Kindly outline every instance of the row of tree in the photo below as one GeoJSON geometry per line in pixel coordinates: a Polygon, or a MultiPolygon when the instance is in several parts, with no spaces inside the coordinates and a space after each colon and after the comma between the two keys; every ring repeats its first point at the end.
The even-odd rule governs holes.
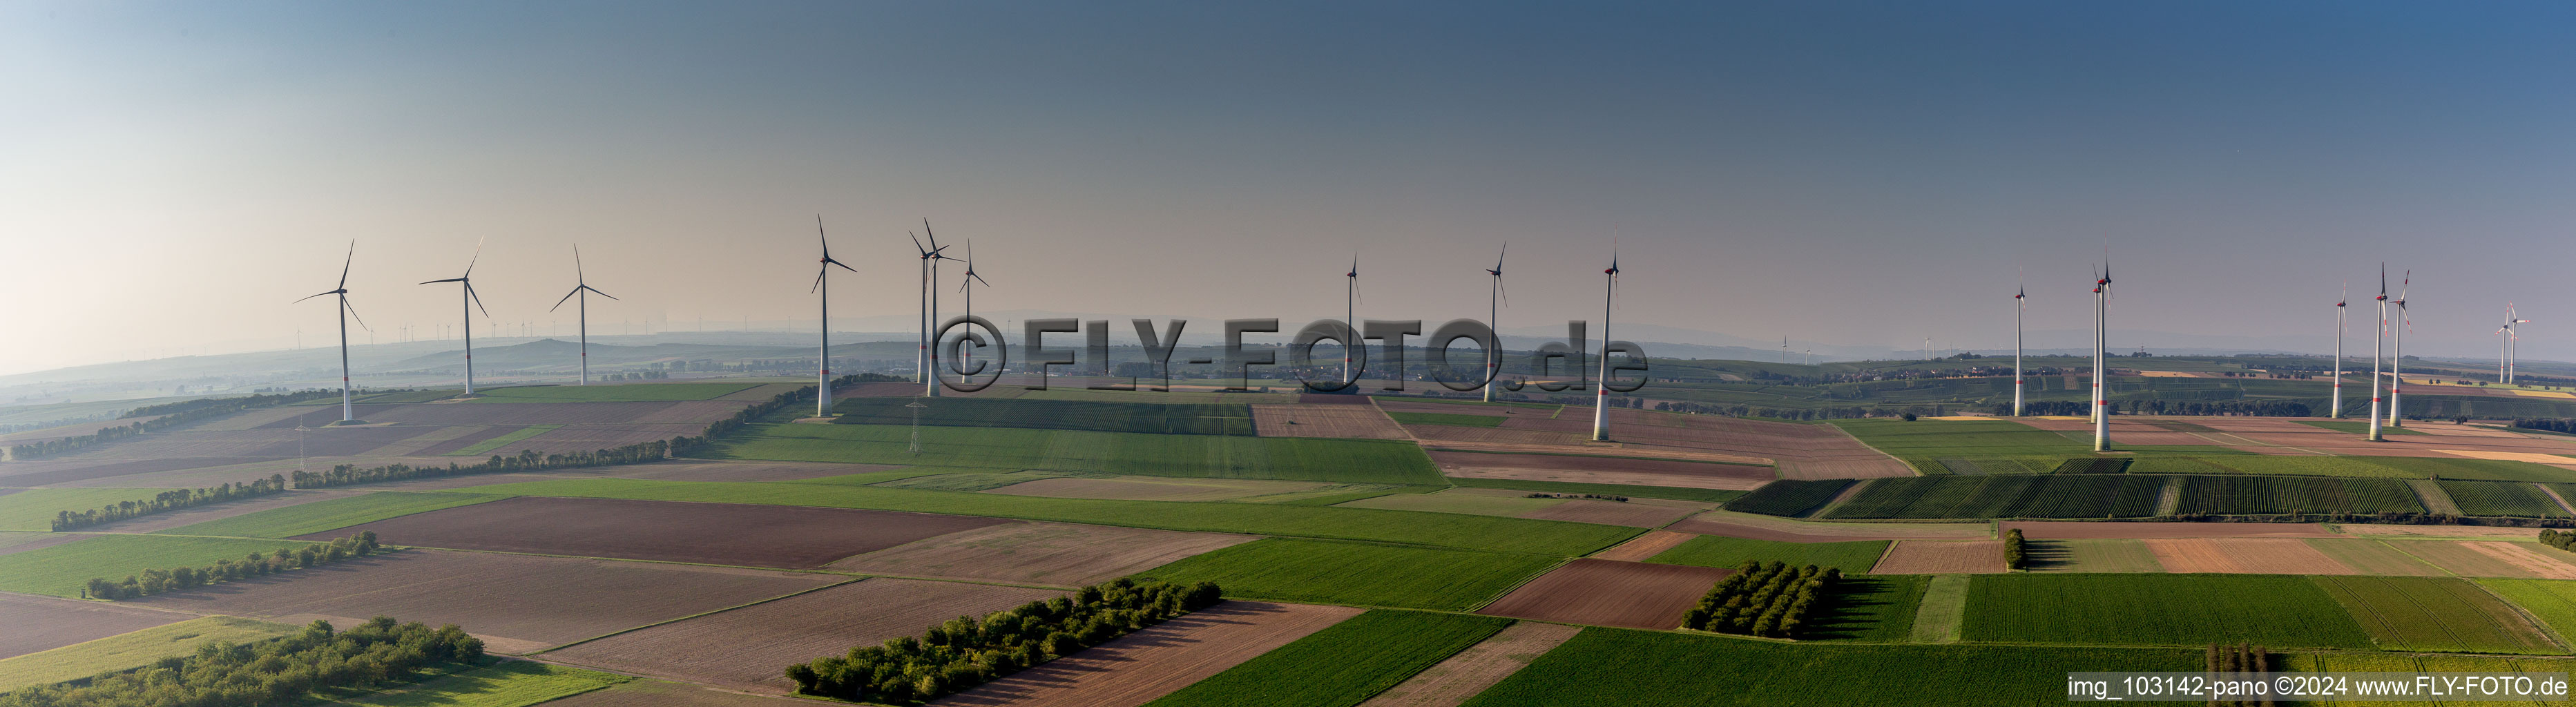
{"type": "Polygon", "coordinates": [[[1779,561],[1764,562],[1748,560],[1735,572],[1717,583],[1701,601],[1684,615],[1683,628],[1770,637],[1793,637],[1833,583],[1842,576],[1838,568],[1821,568],[1813,564],[1794,569],[1779,561]]]}
{"type": "Polygon", "coordinates": [[[62,455],[152,432],[194,423],[246,409],[272,406],[320,397],[323,391],[192,400],[137,408],[122,415],[121,419],[145,418],[129,424],[105,428],[93,434],[14,445],[9,448],[9,459],[22,461],[62,455]]]}
{"type": "Polygon", "coordinates": [[[2007,530],[2004,536],[2004,551],[2008,569],[2025,569],[2026,561],[2025,539],[2022,530],[2018,528],[2007,530]]]}
{"type": "Polygon", "coordinates": [[[531,448],[511,456],[494,455],[485,461],[467,465],[451,463],[445,467],[416,467],[400,463],[364,468],[349,464],[336,465],[326,472],[295,471],[292,478],[296,488],[305,489],[464,475],[634,464],[663,460],[669,458],[672,441],[654,440],[601,450],[552,454],[541,454],[531,448]]]}
{"type": "Polygon", "coordinates": [[[2518,418],[2513,421],[2512,426],[2519,428],[2556,432],[2564,434],[2576,434],[2576,419],[2560,418],[2518,418]]]}
{"type": "Polygon", "coordinates": [[[119,583],[98,577],[90,579],[83,591],[84,598],[122,600],[296,570],[374,554],[382,550],[374,531],[362,531],[354,535],[335,539],[327,543],[312,543],[299,546],[281,546],[274,554],[250,553],[242,560],[223,559],[205,567],[184,567],[146,570],[139,576],[130,575],[119,583]]]}
{"type": "MultiPolygon", "coordinates": [[[[805,386],[773,396],[771,399],[747,407],[726,418],[713,422],[698,436],[682,436],[671,439],[671,454],[681,454],[698,449],[749,424],[800,404],[810,404],[815,401],[816,387],[805,386]]],[[[863,373],[838,377],[831,381],[835,389],[864,382],[895,382],[903,379],[888,375],[863,373]]]]}
{"type": "Polygon", "coordinates": [[[0,693],[0,707],[72,707],[141,705],[203,707],[241,707],[300,703],[316,689],[409,683],[419,670],[447,665],[472,665],[484,659],[484,644],[452,624],[433,629],[419,622],[403,623],[380,615],[344,632],[336,632],[329,622],[317,620],[297,634],[245,644],[210,641],[199,645],[193,654],[164,658],[141,667],[79,680],[0,693]]]}
{"type": "MultiPolygon", "coordinates": [[[[2210,644],[2205,653],[2207,671],[2211,673],[2258,673],[2269,672],[2273,669],[2271,656],[2265,647],[2240,643],[2235,645],[2210,644]]],[[[2208,704],[2229,707],[2272,707],[2275,703],[2271,694],[2267,692],[2250,698],[2239,697],[2229,698],[2213,696],[2208,704]]],[[[2254,677],[2242,679],[2261,679],[2254,677]]]]}
{"type": "Polygon", "coordinates": [[[936,699],[1223,601],[1219,586],[1204,581],[1191,586],[1157,581],[1140,583],[1124,578],[1079,589],[1071,596],[1030,603],[978,619],[963,616],[929,627],[919,639],[909,636],[886,640],[882,645],[853,647],[844,657],[826,657],[785,667],[785,676],[796,683],[799,693],[850,700],[899,704],[936,699]]]}
{"type": "Polygon", "coordinates": [[[59,511],[52,523],[52,530],[58,532],[194,506],[264,496],[282,492],[287,489],[287,478],[273,474],[270,478],[243,483],[226,483],[215,488],[177,489],[156,493],[154,498],[119,502],[114,505],[86,511],[59,511]]]}

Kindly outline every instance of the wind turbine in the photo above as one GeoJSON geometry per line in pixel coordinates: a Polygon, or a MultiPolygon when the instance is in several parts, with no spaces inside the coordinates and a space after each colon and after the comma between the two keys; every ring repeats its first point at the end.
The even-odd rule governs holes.
{"type": "Polygon", "coordinates": [[[2389,390],[2389,409],[2387,425],[2391,427],[2402,427],[2401,395],[2402,381],[2402,349],[2403,335],[2411,326],[2411,319],[2407,316],[2406,295],[2411,285],[2411,269],[2406,271],[2401,282],[2401,294],[2389,303],[2398,307],[2398,319],[2392,326],[2392,345],[2389,390]]]}
{"type": "Polygon", "coordinates": [[[931,370],[931,354],[928,348],[930,331],[936,311],[934,283],[937,261],[948,259],[943,253],[944,247],[938,245],[925,216],[924,231],[930,235],[930,247],[923,247],[920,236],[915,235],[913,239],[922,262],[920,294],[921,298],[919,346],[916,363],[916,380],[925,384],[925,396],[936,396],[937,384],[937,373],[931,370]]]}
{"type": "Polygon", "coordinates": [[[2014,392],[2013,415],[2017,417],[2024,415],[2023,323],[2026,307],[2026,286],[2017,286],[2017,292],[2014,296],[2016,303],[2015,383],[2014,392]]]}
{"type": "Polygon", "coordinates": [[[1615,285],[1619,272],[1617,252],[1614,244],[1614,258],[1609,268],[1605,269],[1605,312],[1602,330],[1603,349],[1599,366],[1599,379],[1596,384],[1595,424],[1592,439],[1598,441],[1607,441],[1607,383],[1609,375],[1609,348],[1613,340],[1611,336],[1611,315],[1615,301],[1615,285]]]}
{"type": "Polygon", "coordinates": [[[1502,266],[1508,251],[1507,240],[1499,253],[1496,265],[1487,271],[1490,277],[1491,289],[1489,296],[1489,326],[1495,330],[1494,349],[1487,352],[1487,379],[1483,392],[1483,402],[1492,402],[1499,373],[1499,362],[1501,358],[1501,337],[1498,320],[1499,303],[1507,298],[1502,279],[1502,266]]]}
{"type": "Polygon", "coordinates": [[[2382,441],[2383,399],[2380,393],[2382,364],[2382,355],[2385,351],[2388,329],[2387,306],[2389,298],[2385,292],[2384,267],[2383,263],[2380,281],[2380,292],[2375,298],[2378,303],[2379,315],[2374,341],[2370,420],[2366,439],[2373,442],[2382,441]]]}
{"type": "Polygon", "coordinates": [[[2094,343],[2093,392],[2094,451],[2110,451],[2107,430],[2108,406],[2105,387],[2107,358],[2105,347],[2107,342],[2107,305],[2112,281],[2107,257],[2097,276],[2094,291],[2096,301],[2094,343]]]}
{"type": "MultiPolygon", "coordinates": [[[[1355,318],[1357,263],[1358,256],[1355,251],[1351,267],[1346,276],[1347,283],[1346,292],[1346,324],[1351,328],[1353,340],[1358,338],[1357,329],[1358,323],[1355,318]]],[[[1353,355],[1358,349],[1356,341],[1345,342],[1345,356],[1341,378],[1347,390],[1355,381],[1352,374],[1353,355]]]]}
{"type": "Polygon", "coordinates": [[[1783,363],[1786,364],[1791,360],[1788,339],[1784,334],[1782,346],[1780,347],[1783,353],[1783,363]]]}
{"type": "Polygon", "coordinates": [[[808,292],[818,294],[821,321],[817,397],[817,417],[830,417],[831,373],[829,367],[828,271],[830,266],[838,266],[855,273],[854,269],[830,257],[828,249],[828,240],[824,233],[822,219],[817,215],[818,238],[821,254],[818,263],[818,278],[808,292]]]}
{"type": "Polygon", "coordinates": [[[2341,376],[2342,346],[2345,337],[2348,294],[2348,281],[2344,287],[2344,291],[2335,305],[2337,309],[2337,334],[2335,338],[2332,385],[2332,397],[2330,417],[2336,419],[2342,418],[2342,394],[2343,380],[2341,376]]]}
{"type": "Polygon", "coordinates": [[[2531,321],[2519,319],[2515,305],[2509,302],[2506,312],[2508,321],[2496,331],[2500,337],[2499,384],[2511,385],[2515,374],[2514,365],[2515,344],[2519,341],[2515,325],[2531,321]]]}
{"type": "Polygon", "coordinates": [[[964,261],[966,269],[961,280],[961,290],[965,298],[965,316],[972,317],[972,285],[979,283],[989,287],[989,282],[984,280],[974,269],[972,261],[972,246],[970,238],[967,244],[968,249],[967,256],[964,261]]]}
{"type": "Polygon", "coordinates": [[[478,244],[464,274],[457,278],[427,281],[419,284],[432,284],[454,282],[461,284],[460,308],[463,312],[464,326],[460,329],[464,337],[465,374],[464,396],[474,395],[471,355],[470,320],[474,310],[483,310],[487,320],[490,315],[480,302],[470,280],[471,271],[479,259],[479,252],[483,242],[478,239],[478,244]]]}
{"type": "Polygon", "coordinates": [[[335,290],[309,295],[294,302],[298,302],[325,295],[336,295],[341,316],[340,325],[341,356],[343,367],[343,389],[342,393],[343,413],[342,423],[355,422],[350,385],[347,327],[349,319],[357,318],[362,329],[366,328],[361,318],[356,317],[353,307],[348,304],[346,280],[354,259],[354,238],[344,263],[344,271],[335,290]]]}
{"type": "Polygon", "coordinates": [[[573,299],[576,295],[580,296],[580,301],[577,305],[580,340],[580,385],[586,385],[588,380],[587,365],[586,293],[594,293],[616,300],[613,296],[588,286],[582,269],[577,243],[573,246],[576,258],[577,286],[548,311],[556,311],[564,301],[573,299]]]}

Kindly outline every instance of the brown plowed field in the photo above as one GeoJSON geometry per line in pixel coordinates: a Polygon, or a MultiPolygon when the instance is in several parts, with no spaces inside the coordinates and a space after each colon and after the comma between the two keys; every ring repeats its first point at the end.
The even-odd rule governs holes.
{"type": "Polygon", "coordinates": [[[1652,530],[1613,547],[1594,553],[1591,557],[1608,560],[1641,562],[1683,543],[1696,536],[1692,534],[1665,530],[1652,530]]]}
{"type": "Polygon", "coordinates": [[[1136,632],[931,703],[940,706],[1135,707],[1226,670],[1245,661],[1357,615],[1362,610],[1348,607],[1229,601],[1136,632]]]}
{"type": "Polygon", "coordinates": [[[2007,571],[2002,540],[1949,541],[1901,540],[1896,542],[1872,569],[1870,574],[1937,574],[1960,573],[2001,573],[2007,571]]]}
{"type": "Polygon", "coordinates": [[[748,482],[788,481],[885,471],[902,467],[895,465],[743,461],[712,462],[667,461],[648,464],[613,467],[607,474],[623,478],[682,481],[725,481],[748,482]]]}
{"type": "Polygon", "coordinates": [[[320,617],[343,627],[378,614],[435,624],[453,623],[468,627],[500,653],[523,653],[654,623],[816,588],[849,579],[833,575],[491,553],[410,550],[284,574],[232,582],[135,600],[140,605],[200,613],[248,616],[299,625],[320,617]]]}
{"type": "Polygon", "coordinates": [[[546,702],[547,707],[812,707],[813,701],[782,697],[766,697],[656,680],[634,680],[609,687],[546,702]]]}
{"type": "Polygon", "coordinates": [[[289,457],[193,457],[124,461],[79,459],[13,463],[0,467],[0,483],[18,486],[74,485],[112,485],[108,484],[82,484],[78,482],[144,474],[293,459],[289,457]]]}
{"type": "Polygon", "coordinates": [[[155,420],[166,416],[150,416],[138,418],[124,418],[78,423],[62,426],[22,431],[0,435],[0,446],[5,446],[91,435],[108,428],[128,426],[140,422],[155,420]]]}
{"type": "Polygon", "coordinates": [[[1088,585],[1174,562],[1187,557],[1258,539],[1250,535],[1202,533],[1044,522],[1025,522],[996,525],[937,536],[832,562],[832,568],[861,572],[934,577],[950,577],[1069,586],[1088,585]]]}
{"type": "Polygon", "coordinates": [[[1611,409],[1612,438],[1631,449],[1668,449],[1743,454],[1771,459],[1782,468],[1784,478],[1864,478],[1913,475],[1909,466],[1872,448],[1831,425],[1772,422],[1717,416],[1611,409]],[[1797,477],[1784,476],[1794,471],[1797,477]]]}
{"type": "Polygon", "coordinates": [[[2174,573],[2306,574],[2327,575],[2358,574],[2356,570],[2322,553],[2300,538],[2158,538],[2142,540],[2166,571],[2174,573]]]}
{"type": "Polygon", "coordinates": [[[1455,707],[1520,669],[1581,631],[1581,627],[1527,621],[1516,623],[1364,702],[1360,707],[1455,707]]]}
{"type": "Polygon", "coordinates": [[[2462,542],[2458,545],[2502,562],[2529,576],[2547,579],[2576,579],[2576,565],[2572,565],[2557,557],[2543,554],[2528,544],[2500,542],[2462,542]]]}
{"type": "Polygon", "coordinates": [[[1990,539],[1996,534],[1987,524],[1933,523],[1893,523],[1843,524],[1813,523],[1719,511],[1708,513],[1671,524],[1667,529],[1686,533],[1789,542],[1832,542],[1891,539],[1990,539]]]}
{"type": "Polygon", "coordinates": [[[874,578],[768,602],[654,626],[548,652],[545,659],[755,692],[788,693],[794,688],[782,675],[783,666],[823,656],[841,656],[854,646],[878,644],[889,638],[919,635],[923,628],[959,616],[976,616],[1058,596],[1064,592],[988,585],[882,578],[874,578]]]}
{"type": "Polygon", "coordinates": [[[1634,500],[1627,502],[1576,499],[1535,511],[1519,515],[1524,518],[1555,520],[1646,528],[1660,527],[1680,518],[1699,512],[1702,508],[1647,503],[1634,500]]]}
{"type": "Polygon", "coordinates": [[[2512,540],[2529,540],[2535,538],[2535,529],[2509,527],[2394,524],[2369,524],[2347,523],[2336,526],[2340,533],[2358,537],[2415,537],[2466,538],[2512,540]]]}
{"type": "Polygon", "coordinates": [[[521,497],[397,517],[301,537],[319,541],[372,529],[390,543],[427,547],[769,567],[814,568],[851,555],[878,550],[947,533],[1012,522],[988,518],[882,511],[791,506],[568,498],[521,497]]]}
{"type": "Polygon", "coordinates": [[[1297,403],[1302,404],[1331,405],[1367,405],[1372,404],[1372,400],[1366,395],[1326,394],[1298,393],[1297,403]]]}
{"type": "Polygon", "coordinates": [[[1261,404],[1250,406],[1257,435],[1268,437],[1326,437],[1384,439],[1409,439],[1402,427],[1376,408],[1367,406],[1343,405],[1261,404]]]}
{"type": "Polygon", "coordinates": [[[1725,569],[1579,558],[1526,584],[1481,609],[1476,613],[1563,622],[1648,629],[1671,629],[1679,626],[1682,614],[1708,592],[1717,581],[1733,571],[1725,569]]]}
{"type": "Polygon", "coordinates": [[[0,658],[8,658],[190,619],[191,615],[115,603],[0,593],[0,627],[0,658]]]}
{"type": "Polygon", "coordinates": [[[2236,538],[2257,537],[2280,538],[2327,538],[2340,537],[2320,524],[2194,522],[2080,522],[2058,521],[2007,521],[2000,526],[2002,530],[2021,529],[2028,539],[2179,538],[2236,538]]]}
{"type": "Polygon", "coordinates": [[[1429,455],[1446,476],[1474,478],[1492,478],[1743,490],[1755,488],[1776,478],[1771,467],[1655,459],[1536,454],[1520,454],[1430,450],[1429,455]]]}
{"type": "Polygon", "coordinates": [[[1532,417],[1544,419],[1555,414],[1555,409],[1529,408],[1498,405],[1472,405],[1416,401],[1393,398],[1378,398],[1375,402],[1378,407],[1389,412],[1428,413],[1439,413],[1520,418],[1532,417]]]}

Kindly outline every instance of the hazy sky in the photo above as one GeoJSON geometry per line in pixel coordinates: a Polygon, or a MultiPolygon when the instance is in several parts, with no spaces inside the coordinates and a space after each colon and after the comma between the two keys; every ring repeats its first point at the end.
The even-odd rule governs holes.
{"type": "Polygon", "coordinates": [[[2313,333],[2323,351],[2340,280],[2366,299],[2377,262],[2416,272],[2414,354],[2491,355],[2505,302],[2524,305],[2527,358],[2576,358],[2576,311],[2565,305],[2576,212],[2576,4],[2539,2],[1796,2],[1768,3],[694,3],[0,3],[0,167],[0,372],[161,355],[319,344],[333,327],[330,305],[291,299],[331,288],[350,238],[358,239],[353,301],[383,342],[396,326],[455,322],[455,289],[412,284],[458,274],[477,238],[488,238],[478,285],[498,320],[570,323],[544,309],[572,285],[571,243],[581,243],[593,284],[626,300],[593,306],[594,331],[622,319],[812,318],[813,219],[819,211],[857,275],[835,278],[834,314],[857,317],[911,312],[917,273],[905,232],[927,215],[951,243],[972,238],[989,280],[978,307],[1293,319],[1339,311],[1348,253],[1362,250],[1366,317],[1441,319],[1483,313],[1491,251],[1511,240],[1509,326],[1598,317],[1600,272],[1615,237],[1625,257],[1621,319],[1761,337],[1911,347],[1927,334],[1968,346],[2008,345],[2014,269],[2028,268],[2033,329],[2086,327],[2088,266],[2109,244],[2117,269],[2116,327],[2230,335],[2313,333]]]}

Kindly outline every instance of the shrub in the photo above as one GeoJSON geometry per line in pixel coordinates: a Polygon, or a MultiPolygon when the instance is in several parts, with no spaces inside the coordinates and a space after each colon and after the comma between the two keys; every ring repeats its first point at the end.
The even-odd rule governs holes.
{"type": "Polygon", "coordinates": [[[1695,607],[1685,613],[1683,628],[1771,637],[1793,637],[1832,584],[1840,579],[1841,570],[1810,565],[1793,569],[1781,562],[1746,561],[1735,573],[1719,581],[1695,607]]]}

